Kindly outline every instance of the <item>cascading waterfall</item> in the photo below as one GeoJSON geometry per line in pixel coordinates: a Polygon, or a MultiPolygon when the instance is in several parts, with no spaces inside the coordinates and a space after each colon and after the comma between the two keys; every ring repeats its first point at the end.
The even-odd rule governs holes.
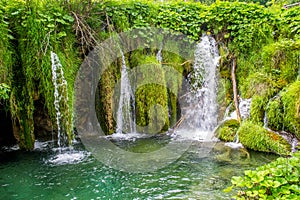
{"type": "Polygon", "coordinates": [[[54,105],[56,113],[56,122],[57,128],[58,142],[58,146],[60,147],[67,143],[67,138],[66,134],[63,133],[62,126],[62,110],[61,105],[67,106],[68,104],[67,86],[67,82],[64,76],[64,72],[63,71],[62,66],[58,57],[54,52],[51,52],[52,80],[54,87],[54,105]]]}
{"type": "Polygon", "coordinates": [[[195,131],[193,134],[193,139],[197,139],[201,140],[208,139],[212,139],[213,135],[213,131],[217,124],[218,113],[217,94],[217,77],[216,70],[219,64],[219,58],[220,58],[217,47],[216,42],[213,37],[212,37],[206,35],[201,38],[201,42],[197,44],[195,52],[195,59],[193,68],[194,68],[193,72],[189,76],[191,84],[190,91],[186,96],[188,104],[186,109],[184,110],[185,120],[185,126],[195,131]]]}
{"type": "Polygon", "coordinates": [[[119,103],[117,113],[117,121],[116,132],[117,134],[126,133],[134,133],[136,132],[135,107],[135,98],[130,82],[128,74],[128,70],[126,64],[124,53],[121,50],[122,62],[121,75],[120,88],[120,92],[119,103]]]}

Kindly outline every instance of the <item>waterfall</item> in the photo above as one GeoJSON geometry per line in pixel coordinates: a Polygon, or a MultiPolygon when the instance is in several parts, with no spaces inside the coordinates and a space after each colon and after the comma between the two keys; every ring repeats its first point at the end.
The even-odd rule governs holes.
{"type": "Polygon", "coordinates": [[[67,106],[68,104],[67,86],[67,82],[65,79],[63,69],[59,59],[57,55],[53,52],[51,52],[52,80],[54,87],[54,105],[56,113],[56,122],[57,128],[58,142],[58,146],[60,147],[67,143],[67,138],[66,134],[64,134],[62,129],[63,129],[62,119],[63,115],[62,113],[62,109],[67,109],[63,106],[67,106]]]}
{"type": "MultiPolygon", "coordinates": [[[[240,98],[239,101],[239,108],[241,116],[241,117],[243,120],[249,118],[250,116],[250,111],[252,99],[251,98],[249,99],[244,99],[240,98]]],[[[234,111],[228,115],[228,113],[226,113],[227,112],[229,112],[229,108],[230,110],[232,104],[230,104],[228,108],[226,108],[225,115],[224,116],[224,120],[231,119],[237,119],[237,116],[236,111],[234,111]]]]}
{"type": "Polygon", "coordinates": [[[194,62],[193,71],[189,77],[190,84],[191,84],[189,93],[185,96],[188,104],[186,109],[184,110],[185,120],[185,126],[190,130],[192,129],[194,132],[192,136],[194,140],[195,139],[203,140],[204,139],[212,139],[213,135],[213,131],[217,124],[218,113],[217,96],[217,75],[216,73],[220,58],[217,47],[216,42],[212,37],[206,35],[201,38],[201,42],[197,44],[196,49],[194,54],[195,58],[194,62]]]}
{"type": "Polygon", "coordinates": [[[122,62],[121,73],[120,90],[119,103],[117,113],[117,121],[116,132],[117,134],[126,133],[135,133],[136,131],[135,108],[135,98],[130,82],[128,74],[128,70],[126,64],[124,53],[121,50],[121,56],[122,62]]]}
{"type": "MultiPolygon", "coordinates": [[[[267,111],[265,111],[264,114],[264,119],[263,120],[264,124],[264,128],[269,129],[268,126],[268,122],[267,111]]],[[[271,102],[275,99],[279,97],[279,94],[276,94],[275,96],[270,99],[269,100],[266,106],[266,110],[268,108],[271,102]]]]}
{"type": "Polygon", "coordinates": [[[162,63],[162,58],[163,60],[162,55],[162,50],[163,46],[162,44],[156,55],[156,60],[160,63],[162,63]]]}

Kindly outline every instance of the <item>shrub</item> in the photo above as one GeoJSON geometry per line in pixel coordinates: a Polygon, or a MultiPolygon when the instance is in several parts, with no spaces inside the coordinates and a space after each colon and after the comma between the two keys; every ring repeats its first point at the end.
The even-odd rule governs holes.
{"type": "Polygon", "coordinates": [[[289,158],[285,158],[281,157],[274,161],[266,165],[259,167],[255,170],[247,170],[244,172],[245,176],[244,177],[238,176],[239,177],[233,176],[231,182],[233,185],[224,190],[226,192],[231,191],[233,187],[239,190],[236,196],[233,197],[236,199],[298,199],[300,192],[300,186],[299,188],[300,180],[300,164],[299,166],[300,158],[300,153],[298,152],[289,158]]]}

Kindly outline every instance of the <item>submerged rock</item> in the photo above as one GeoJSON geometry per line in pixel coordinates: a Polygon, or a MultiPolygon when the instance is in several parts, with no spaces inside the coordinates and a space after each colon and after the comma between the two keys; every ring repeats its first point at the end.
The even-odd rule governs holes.
{"type": "Polygon", "coordinates": [[[250,155],[248,151],[244,148],[243,147],[239,148],[232,148],[227,145],[223,142],[220,142],[216,144],[213,150],[213,151],[216,155],[215,154],[215,159],[216,159],[220,162],[221,162],[240,163],[246,161],[244,160],[248,160],[250,157],[250,155]]]}

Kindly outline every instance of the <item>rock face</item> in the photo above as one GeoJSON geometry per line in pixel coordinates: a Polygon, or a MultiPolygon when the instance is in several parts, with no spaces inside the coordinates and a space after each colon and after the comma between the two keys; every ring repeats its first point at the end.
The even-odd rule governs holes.
{"type": "Polygon", "coordinates": [[[0,103],[0,131],[1,129],[0,138],[0,149],[4,146],[10,146],[14,144],[16,144],[16,140],[14,137],[12,129],[12,124],[11,117],[9,112],[4,111],[0,103]]]}
{"type": "Polygon", "coordinates": [[[35,102],[35,107],[36,109],[34,113],[34,130],[35,138],[40,141],[44,141],[53,139],[52,136],[57,134],[53,134],[56,129],[56,127],[54,127],[49,115],[47,114],[48,112],[46,111],[44,106],[41,101],[40,102],[39,100],[35,102]]]}

